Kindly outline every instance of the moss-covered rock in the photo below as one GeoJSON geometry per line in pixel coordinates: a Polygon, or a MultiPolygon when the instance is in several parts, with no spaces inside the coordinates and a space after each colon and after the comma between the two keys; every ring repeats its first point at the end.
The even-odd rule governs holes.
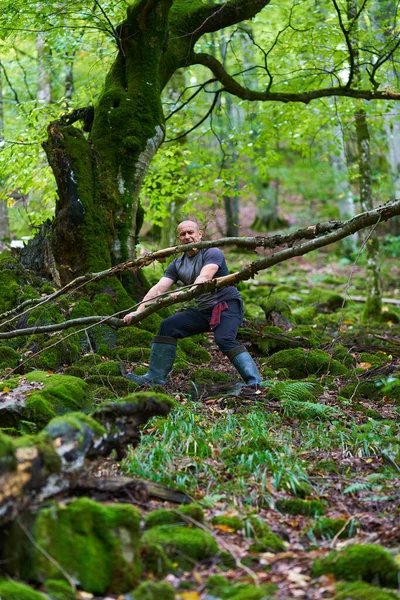
{"type": "Polygon", "coordinates": [[[119,377],[115,376],[89,375],[85,380],[86,383],[91,386],[97,388],[101,386],[107,387],[109,389],[116,395],[123,395],[131,393],[136,391],[140,386],[134,382],[124,377],[120,376],[119,377]]]}
{"type": "Polygon", "coordinates": [[[291,309],[288,303],[287,298],[287,294],[283,293],[275,294],[266,299],[262,299],[259,304],[263,310],[265,315],[267,319],[272,312],[278,312],[284,317],[289,320],[291,319],[291,309]]]}
{"type": "Polygon", "coordinates": [[[3,600],[49,600],[46,596],[41,593],[22,583],[10,580],[0,579],[0,598],[3,600]]]}
{"type": "Polygon", "coordinates": [[[116,359],[121,360],[132,362],[149,362],[151,349],[149,348],[131,347],[127,348],[119,347],[111,349],[110,354],[111,357],[116,359]]]}
{"type": "Polygon", "coordinates": [[[20,286],[18,282],[18,275],[11,269],[4,268],[0,270],[0,313],[5,312],[12,308],[16,303],[21,291],[20,286]]]}
{"type": "Polygon", "coordinates": [[[244,528],[244,524],[241,518],[237,516],[226,516],[220,515],[222,516],[215,516],[210,520],[213,525],[221,526],[224,528],[229,528],[233,532],[238,532],[244,528]]]}
{"type": "Polygon", "coordinates": [[[10,347],[11,346],[3,345],[0,348],[0,369],[10,368],[14,368],[18,365],[20,358],[20,354],[10,347]]]}
{"type": "Polygon", "coordinates": [[[320,350],[316,350],[306,351],[297,347],[296,349],[284,350],[278,352],[268,359],[266,365],[274,370],[281,369],[288,369],[290,377],[295,379],[304,378],[312,374],[324,375],[328,373],[335,375],[339,375],[349,376],[349,372],[347,368],[338,361],[331,358],[329,354],[320,350]]]}
{"type": "Polygon", "coordinates": [[[301,324],[313,324],[315,318],[317,314],[317,309],[312,306],[304,306],[293,309],[293,314],[295,317],[296,323],[301,324]]]}
{"type": "Polygon", "coordinates": [[[356,534],[356,527],[353,520],[350,521],[343,518],[332,519],[334,518],[323,518],[318,520],[311,526],[307,532],[318,539],[331,539],[336,536],[341,539],[346,539],[352,537],[356,534]]]}
{"type": "Polygon", "coordinates": [[[202,348],[199,344],[188,338],[180,339],[178,343],[179,348],[183,350],[191,362],[199,364],[207,363],[211,360],[211,356],[209,352],[204,348],[202,348]]]}
{"type": "Polygon", "coordinates": [[[168,583],[143,582],[132,592],[125,596],[126,600],[175,600],[175,593],[174,589],[168,583]]]}
{"type": "Polygon", "coordinates": [[[384,352],[380,351],[374,354],[363,352],[360,355],[360,361],[365,364],[370,366],[365,366],[365,368],[373,368],[382,366],[391,361],[391,358],[384,352]]]}
{"type": "Polygon", "coordinates": [[[346,302],[343,296],[341,295],[322,288],[313,288],[307,298],[309,304],[316,305],[319,310],[334,311],[345,306],[346,302]]]}
{"type": "Polygon", "coordinates": [[[316,560],[312,567],[312,576],[317,577],[324,574],[332,574],[338,579],[343,579],[349,581],[363,580],[368,583],[379,582],[379,585],[386,586],[392,588],[397,587],[399,567],[389,552],[380,546],[372,544],[361,545],[354,544],[349,546],[340,552],[334,551],[330,553],[324,558],[316,560]]]}
{"type": "Polygon", "coordinates": [[[276,553],[284,551],[286,548],[284,541],[278,536],[272,532],[270,532],[259,539],[249,547],[249,552],[269,552],[276,553]]]}
{"type": "Polygon", "coordinates": [[[44,588],[51,600],[76,600],[76,594],[69,583],[67,581],[58,579],[50,579],[45,582],[44,588]]]}
{"type": "Polygon", "coordinates": [[[388,590],[384,590],[380,588],[361,582],[355,582],[351,583],[345,583],[339,584],[336,588],[337,592],[333,600],[400,600],[400,596],[396,592],[392,592],[388,590]]]}
{"type": "Polygon", "coordinates": [[[223,600],[270,600],[276,591],[276,586],[272,584],[265,584],[257,586],[253,584],[246,584],[241,583],[234,585],[224,577],[219,575],[215,575],[208,578],[206,586],[212,597],[219,598],[223,600]]]}
{"type": "Polygon", "coordinates": [[[284,513],[295,515],[300,515],[311,516],[323,514],[325,513],[325,506],[323,502],[319,500],[309,500],[299,499],[281,499],[277,500],[275,505],[277,510],[284,513]]]}
{"type": "Polygon", "coordinates": [[[199,384],[203,384],[219,382],[232,381],[233,377],[226,373],[220,372],[207,368],[200,368],[192,372],[192,377],[195,382],[199,384]]]}
{"type": "Polygon", "coordinates": [[[43,427],[53,418],[59,415],[63,415],[70,411],[85,410],[90,410],[92,407],[92,403],[88,393],[88,388],[85,382],[78,378],[66,375],[50,375],[42,371],[33,371],[26,376],[29,382],[38,382],[44,385],[42,390],[35,391],[26,398],[25,406],[21,411],[21,415],[26,419],[37,424],[38,426],[43,427]]]}
{"type": "Polygon", "coordinates": [[[377,385],[375,381],[363,381],[359,380],[359,381],[348,384],[340,389],[340,395],[345,398],[355,400],[365,399],[366,400],[381,400],[383,396],[382,388],[377,385]]]}
{"type": "Polygon", "coordinates": [[[189,523],[193,520],[202,524],[204,523],[204,514],[202,508],[198,505],[194,504],[190,504],[179,507],[177,510],[162,509],[156,510],[147,515],[145,522],[145,528],[148,529],[162,525],[179,524],[183,525],[189,523]],[[190,519],[185,519],[186,515],[190,519]]]}
{"type": "Polygon", "coordinates": [[[37,545],[11,534],[8,538],[5,555],[8,561],[8,570],[13,569],[25,579],[41,583],[49,579],[60,578],[60,568],[40,552],[38,547],[50,554],[79,585],[84,591],[102,595],[109,589],[116,593],[123,593],[132,589],[137,582],[141,572],[139,552],[140,522],[140,513],[130,505],[117,504],[104,506],[86,498],[82,498],[65,505],[55,505],[41,510],[37,515],[31,527],[31,533],[37,545]]]}
{"type": "Polygon", "coordinates": [[[102,375],[109,376],[107,375],[116,376],[120,376],[121,374],[120,364],[118,362],[110,361],[105,361],[107,362],[102,362],[94,366],[90,370],[90,374],[97,375],[102,375]]]}
{"type": "Polygon", "coordinates": [[[129,326],[123,328],[118,331],[118,344],[127,347],[150,347],[154,337],[153,333],[139,328],[135,326],[129,326]]]}
{"type": "Polygon", "coordinates": [[[350,350],[341,344],[335,344],[332,353],[332,357],[340,362],[349,368],[353,368],[356,363],[355,359],[350,352],[350,350]]]}
{"type": "Polygon", "coordinates": [[[142,544],[140,548],[140,553],[143,571],[146,576],[153,577],[160,579],[164,577],[169,573],[174,572],[175,569],[171,560],[167,556],[163,548],[160,544],[152,543],[142,544]]]}
{"type": "Polygon", "coordinates": [[[177,563],[183,570],[191,570],[195,564],[201,560],[210,559],[214,557],[218,552],[218,546],[213,536],[205,531],[198,529],[185,526],[175,525],[161,525],[147,530],[142,537],[142,544],[155,543],[161,545],[171,560],[177,563]]]}

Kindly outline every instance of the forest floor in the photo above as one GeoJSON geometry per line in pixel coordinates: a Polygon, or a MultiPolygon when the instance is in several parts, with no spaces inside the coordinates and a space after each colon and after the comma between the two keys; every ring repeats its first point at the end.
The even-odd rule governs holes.
{"type": "MultiPolygon", "coordinates": [[[[244,392],[240,397],[194,398],[187,375],[177,373],[167,384],[166,391],[177,399],[177,407],[166,420],[155,419],[145,430],[142,444],[125,459],[122,470],[130,475],[156,480],[189,493],[206,510],[206,526],[216,538],[219,545],[234,557],[235,565],[222,573],[233,585],[239,582],[273,584],[277,586],[274,599],[299,598],[314,600],[335,597],[336,580],[332,575],[310,576],[313,562],[333,549],[339,550],[351,544],[379,544],[397,553],[400,539],[400,469],[382,452],[381,440],[398,435],[399,410],[390,394],[372,398],[366,394],[357,402],[345,399],[339,394],[347,378],[318,377],[318,382],[325,390],[318,396],[318,404],[331,408],[319,415],[293,414],[271,395],[269,386],[254,392],[244,392]],[[220,517],[239,517],[245,522],[252,514],[260,517],[283,542],[282,550],[256,552],[250,548],[254,541],[247,536],[245,529],[237,531],[220,517]],[[297,496],[323,501],[325,508],[323,516],[290,514],[276,508],[278,500],[297,496]],[[342,520],[339,529],[320,528],[326,517],[342,520]]],[[[348,295],[361,293],[363,266],[333,263],[326,254],[318,259],[299,258],[284,269],[281,281],[294,281],[299,289],[310,288],[328,277],[342,277],[341,289],[348,295]]],[[[179,591],[181,600],[211,599],[206,584],[208,576],[221,572],[219,564],[196,564],[193,571],[168,576],[167,580],[179,591]]],[[[207,335],[211,358],[208,367],[216,372],[228,372],[234,377],[234,369],[213,344],[212,335],[207,335]]],[[[359,319],[345,314],[336,323],[336,341],[360,327],[359,319]]],[[[386,295],[399,300],[399,267],[392,264],[387,279],[386,295]]],[[[362,352],[352,351],[355,368],[359,375],[373,367],[363,359],[362,352]]],[[[389,322],[379,329],[379,334],[398,339],[398,327],[389,322]]],[[[388,363],[395,373],[400,369],[400,353],[396,356],[387,356],[388,363]]],[[[150,510],[160,506],[156,503],[151,503],[150,510]]],[[[255,322],[246,325],[257,329],[255,322]]]]}

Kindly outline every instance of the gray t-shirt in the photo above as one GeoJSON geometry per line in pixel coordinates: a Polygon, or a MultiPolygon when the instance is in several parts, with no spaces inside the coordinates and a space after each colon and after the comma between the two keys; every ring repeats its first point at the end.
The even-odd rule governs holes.
{"type": "MultiPolygon", "coordinates": [[[[218,248],[200,249],[195,255],[190,257],[185,253],[172,261],[165,271],[164,276],[176,282],[180,281],[185,285],[189,285],[193,283],[198,276],[205,265],[212,264],[216,264],[219,268],[213,278],[221,277],[229,274],[224,255],[218,248]]],[[[240,294],[235,286],[227,286],[213,292],[200,295],[196,299],[197,304],[202,311],[210,308],[222,301],[227,301],[233,299],[240,299],[240,294]]]]}

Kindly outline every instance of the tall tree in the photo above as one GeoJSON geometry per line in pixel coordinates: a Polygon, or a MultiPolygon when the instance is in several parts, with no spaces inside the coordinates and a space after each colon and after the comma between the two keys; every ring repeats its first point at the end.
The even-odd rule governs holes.
{"type": "MultiPolygon", "coordinates": [[[[212,72],[212,76],[221,86],[216,93],[229,93],[243,100],[307,103],[315,99],[333,96],[372,99],[400,99],[400,95],[390,90],[381,91],[370,81],[362,90],[354,80],[352,56],[339,51],[340,59],[335,66],[337,73],[342,69],[343,61],[348,60],[351,76],[344,84],[337,78],[332,86],[333,75],[322,68],[307,84],[285,86],[280,79],[273,81],[266,59],[264,69],[269,82],[265,89],[258,91],[249,88],[228,72],[216,57],[208,53],[195,51],[195,45],[204,35],[252,18],[268,5],[269,0],[235,0],[207,2],[200,0],[135,0],[128,8],[124,21],[118,27],[107,21],[107,26],[118,47],[115,60],[105,79],[103,89],[94,107],[78,110],[50,124],[45,149],[57,183],[58,195],[55,220],[41,229],[41,243],[27,250],[24,259],[26,265],[50,264],[52,275],[56,270],[60,281],[64,282],[85,271],[98,271],[114,263],[134,256],[137,237],[143,217],[139,201],[140,189],[149,164],[164,138],[165,128],[161,97],[162,90],[177,69],[201,64],[212,72]],[[84,121],[83,131],[74,125],[84,121]]],[[[297,17],[290,15],[291,22],[297,17]]]]}

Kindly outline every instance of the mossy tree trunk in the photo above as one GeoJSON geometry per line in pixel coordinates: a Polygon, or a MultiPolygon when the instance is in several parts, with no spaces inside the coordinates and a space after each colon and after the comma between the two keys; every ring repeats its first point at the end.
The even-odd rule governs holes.
{"type": "MultiPolygon", "coordinates": [[[[366,322],[380,319],[382,312],[382,295],[380,265],[380,254],[379,241],[375,227],[370,233],[366,243],[367,264],[366,271],[367,298],[363,313],[363,318],[366,322]]],[[[370,150],[370,139],[366,114],[363,110],[355,114],[356,122],[357,141],[358,151],[360,203],[363,211],[368,211],[373,208],[372,185],[372,174],[370,150]]]]}
{"type": "Polygon", "coordinates": [[[22,260],[26,266],[50,275],[57,283],[65,283],[80,274],[102,270],[116,263],[134,257],[136,241],[142,218],[139,199],[140,188],[150,162],[164,138],[164,118],[161,101],[162,90],[176,70],[197,63],[192,51],[197,40],[203,35],[252,17],[268,4],[269,0],[229,0],[221,12],[221,5],[195,0],[137,0],[128,8],[125,21],[115,30],[118,41],[118,50],[114,63],[106,77],[102,92],[94,109],[77,111],[50,125],[45,149],[57,183],[58,193],[55,220],[43,226],[38,238],[24,251],[22,260]],[[85,120],[87,135],[73,124],[85,120]]]}
{"type": "MultiPolygon", "coordinates": [[[[372,179],[372,172],[369,129],[366,112],[362,100],[354,115],[356,132],[358,156],[360,205],[363,211],[373,210],[372,179]]],[[[382,310],[382,290],[381,285],[379,240],[375,228],[370,232],[366,242],[367,265],[366,270],[366,284],[367,298],[363,313],[363,320],[367,322],[381,319],[382,310]]],[[[364,74],[360,67],[361,62],[358,44],[359,33],[358,28],[359,7],[358,0],[348,0],[347,6],[350,29],[350,40],[353,50],[353,56],[354,66],[353,71],[355,80],[360,83],[364,74]]]]}

